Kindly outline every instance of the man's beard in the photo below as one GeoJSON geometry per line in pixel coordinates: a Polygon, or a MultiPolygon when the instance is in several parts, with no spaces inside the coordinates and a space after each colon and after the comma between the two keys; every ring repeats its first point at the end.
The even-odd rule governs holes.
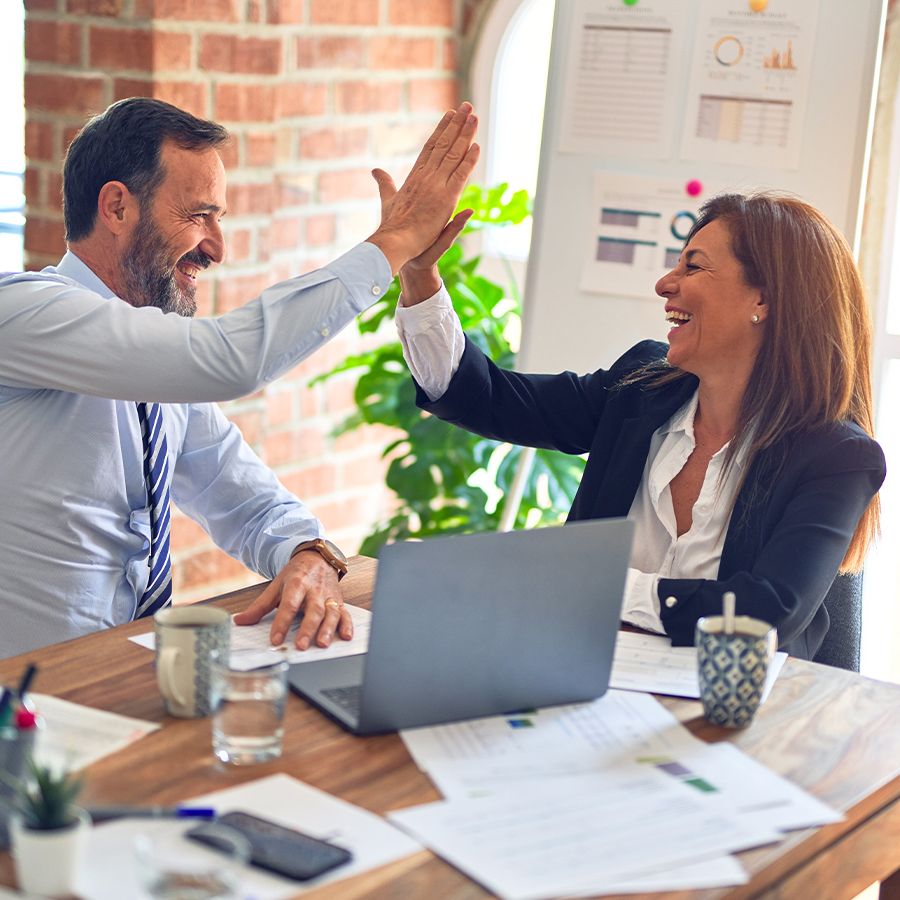
{"type": "MultiPolygon", "coordinates": [[[[122,261],[122,271],[126,290],[123,299],[135,306],[151,306],[186,317],[192,317],[196,312],[195,286],[183,288],[176,282],[175,269],[168,263],[169,250],[158,229],[148,215],[144,214],[137,226],[122,261]]],[[[201,269],[207,268],[212,259],[200,250],[192,250],[178,260],[188,262],[201,269]]]]}

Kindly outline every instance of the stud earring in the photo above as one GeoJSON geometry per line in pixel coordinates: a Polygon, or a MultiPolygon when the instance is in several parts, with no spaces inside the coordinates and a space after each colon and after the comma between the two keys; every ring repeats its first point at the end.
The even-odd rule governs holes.
{"type": "Polygon", "coordinates": [[[760,320],[760,318],[758,314],[753,314],[751,318],[751,322],[754,324],[759,324],[760,320]]]}

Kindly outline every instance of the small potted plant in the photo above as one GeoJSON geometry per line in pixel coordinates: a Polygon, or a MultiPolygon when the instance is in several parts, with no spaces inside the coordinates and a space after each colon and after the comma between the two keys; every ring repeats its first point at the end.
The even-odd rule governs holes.
{"type": "Polygon", "coordinates": [[[26,893],[50,897],[68,896],[73,894],[80,864],[84,854],[90,819],[86,812],[74,803],[83,786],[83,778],[68,771],[55,771],[28,758],[28,777],[16,781],[12,801],[14,808],[9,820],[9,829],[19,888],[26,893]]]}

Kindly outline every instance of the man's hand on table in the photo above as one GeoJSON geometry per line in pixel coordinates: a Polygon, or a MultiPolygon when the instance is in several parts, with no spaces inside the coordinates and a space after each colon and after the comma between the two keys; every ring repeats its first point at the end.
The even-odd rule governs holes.
{"type": "Polygon", "coordinates": [[[282,644],[295,618],[302,613],[302,621],[295,638],[295,647],[304,651],[314,643],[321,648],[329,646],[335,633],[345,641],[353,637],[353,623],[344,603],[336,571],[316,550],[305,550],[295,554],[278,575],[246,609],[234,616],[236,625],[254,625],[272,609],[278,609],[270,630],[270,640],[274,646],[282,644]]]}

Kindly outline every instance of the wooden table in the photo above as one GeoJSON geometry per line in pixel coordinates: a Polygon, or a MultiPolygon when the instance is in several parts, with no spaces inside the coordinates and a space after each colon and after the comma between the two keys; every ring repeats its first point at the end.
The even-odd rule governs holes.
{"type": "MultiPolygon", "coordinates": [[[[770,897],[835,900],[851,896],[900,869],[900,686],[869,680],[848,672],[790,659],[751,728],[734,734],[706,724],[698,702],[664,698],[664,702],[691,731],[708,740],[730,739],[745,752],[847,814],[845,822],[793,833],[778,844],[738,855],[753,879],[741,888],[652,895],[669,899],[770,897]]],[[[293,694],[287,705],[284,754],[280,760],[259,766],[227,769],[212,759],[209,719],[180,720],[167,717],[155,683],[151,653],[125,638],[148,630],[148,622],[140,621],[0,662],[0,683],[15,683],[27,660],[36,660],[42,667],[33,689],[94,707],[163,723],[165,727],[88,768],[85,805],[171,803],[281,771],[377,813],[439,799],[428,779],[416,768],[397,735],[362,738],[351,736],[293,694]]],[[[484,898],[483,889],[425,850],[409,858],[313,892],[317,898],[484,898]]],[[[344,584],[346,601],[364,606],[369,604],[376,563],[371,559],[355,558],[344,584]]],[[[258,585],[210,601],[233,612],[244,607],[262,588],[258,585]]],[[[0,854],[0,884],[15,884],[9,855],[0,854]]],[[[882,897],[900,897],[897,875],[882,886],[882,897]]]]}

